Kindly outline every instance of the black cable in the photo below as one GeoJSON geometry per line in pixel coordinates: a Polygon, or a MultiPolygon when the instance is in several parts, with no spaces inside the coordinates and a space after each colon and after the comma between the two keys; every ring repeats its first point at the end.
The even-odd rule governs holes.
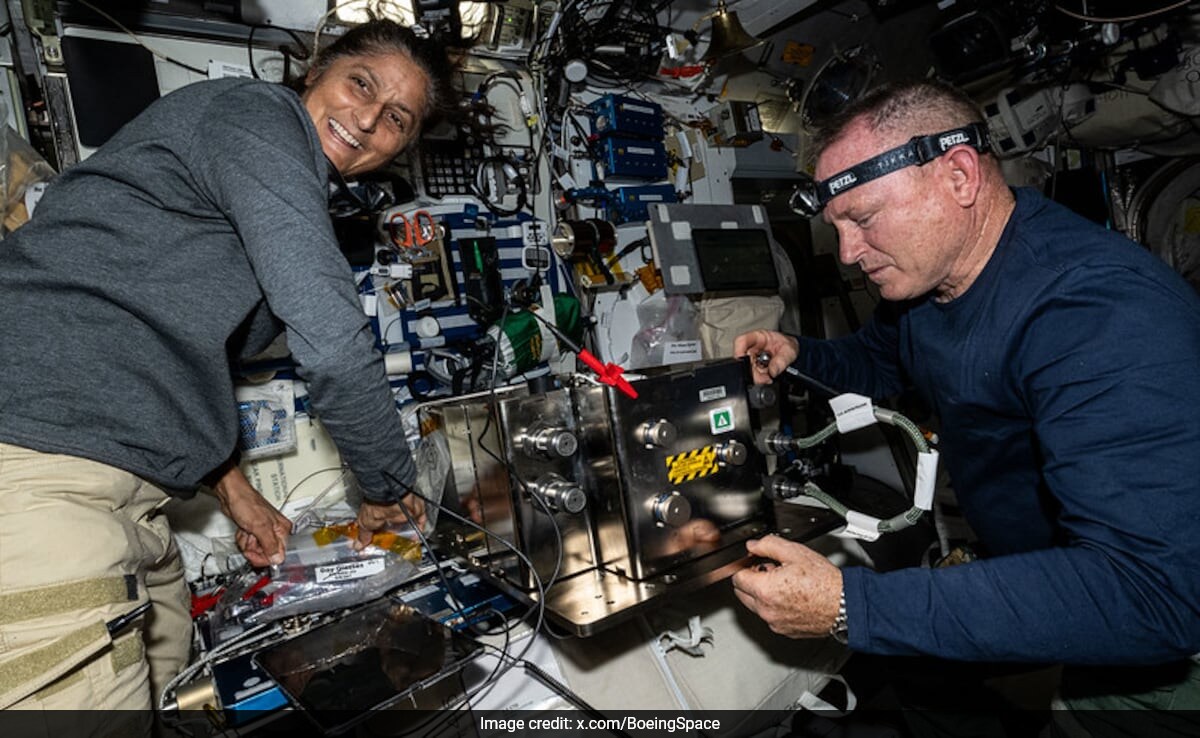
{"type": "Polygon", "coordinates": [[[785,373],[809,385],[811,388],[816,389],[826,394],[830,397],[836,397],[844,393],[838,391],[826,384],[800,371],[791,365],[785,368],[785,373]]]}
{"type": "MultiPolygon", "coordinates": [[[[521,620],[528,618],[536,609],[538,614],[528,642],[516,658],[508,655],[512,627],[503,630],[505,642],[496,666],[473,693],[465,694],[463,703],[442,720],[447,719],[494,684],[517,663],[525,663],[525,657],[544,625],[546,587],[542,582],[532,561],[513,544],[429,497],[394,478],[390,473],[384,472],[393,484],[436,508],[453,519],[489,536],[512,551],[528,568],[538,594],[537,600],[522,615],[521,620]]],[[[437,575],[455,612],[466,622],[468,615],[453,591],[432,546],[406,505],[399,503],[400,508],[425,550],[429,552],[437,575]]],[[[558,547],[555,569],[550,581],[552,585],[557,577],[562,563],[563,549],[561,531],[546,503],[539,496],[530,494],[550,517],[555,529],[558,547]]],[[[491,383],[492,403],[486,422],[491,423],[491,411],[495,401],[496,377],[499,360],[499,339],[494,349],[491,383]]],[[[499,462],[504,463],[510,474],[528,492],[527,486],[509,465],[484,446],[481,438],[480,447],[499,462]]],[[[509,312],[505,309],[499,325],[500,335],[509,312]]],[[[315,472],[299,482],[298,486],[319,472],[315,472]]],[[[493,608],[488,608],[491,612],[504,616],[493,608]]],[[[431,728],[437,726],[425,725],[417,728],[431,728]]],[[[496,648],[484,643],[489,648],[496,648]]]]}
{"type": "Polygon", "coordinates": [[[481,622],[486,622],[487,618],[494,616],[498,619],[499,624],[491,629],[478,631],[480,636],[488,636],[503,635],[505,639],[505,645],[502,650],[507,651],[507,646],[511,638],[511,634],[515,627],[514,622],[521,622],[518,620],[512,621],[502,612],[493,606],[490,606],[481,612],[485,615],[481,622]]]}
{"type": "MultiPolygon", "coordinates": [[[[257,30],[262,29],[272,29],[286,32],[300,49],[301,53],[294,55],[297,60],[304,61],[310,57],[310,52],[297,33],[291,29],[266,23],[251,24],[247,40],[247,53],[251,73],[254,79],[261,79],[256,68],[253,54],[254,50],[254,37],[257,30]]],[[[277,48],[284,57],[283,83],[287,84],[290,67],[289,62],[293,55],[287,45],[281,45],[277,48]]]]}
{"type": "MultiPolygon", "coordinates": [[[[430,505],[437,507],[439,511],[489,537],[494,539],[510,550],[529,567],[535,583],[535,589],[538,595],[538,601],[532,605],[522,617],[525,617],[536,609],[544,609],[544,587],[530,559],[513,544],[503,538],[459,514],[438,501],[428,497],[416,489],[409,488],[407,494],[412,494],[430,505]]],[[[406,507],[400,504],[411,524],[412,518],[406,507]]],[[[423,542],[427,541],[423,534],[414,526],[423,542]]],[[[439,563],[435,557],[435,566],[439,563]]]]}
{"type": "Polygon", "coordinates": [[[543,627],[542,632],[554,640],[559,641],[563,641],[572,640],[575,636],[568,632],[555,632],[551,622],[547,621],[543,627]]]}
{"type": "MultiPolygon", "coordinates": [[[[409,493],[413,494],[427,503],[435,506],[442,512],[458,522],[466,525],[494,539],[510,550],[527,565],[535,582],[538,593],[537,601],[522,615],[522,620],[536,609],[537,613],[537,621],[531,632],[528,643],[516,659],[522,659],[532,646],[543,625],[545,606],[545,588],[538,576],[531,560],[513,544],[492,532],[459,514],[415,489],[411,489],[409,493]]],[[[511,664],[492,677],[492,685],[511,668],[511,664]]],[[[472,697],[477,696],[487,684],[486,682],[472,697]]]]}
{"type": "Polygon", "coordinates": [[[564,117],[571,125],[575,130],[587,150],[588,156],[594,163],[596,157],[593,148],[593,142],[589,133],[585,131],[575,116],[569,111],[564,117]]]}
{"type": "MultiPolygon", "coordinates": [[[[512,90],[517,95],[518,111],[521,115],[525,115],[525,111],[521,109],[520,101],[523,97],[529,105],[528,97],[520,82],[520,77],[516,72],[510,71],[494,72],[484,79],[477,89],[475,94],[486,102],[486,91],[494,84],[500,84],[512,90]]],[[[535,170],[539,155],[537,141],[532,127],[527,118],[522,121],[525,125],[529,138],[529,148],[535,170]]],[[[515,214],[525,209],[519,205],[516,211],[508,214],[515,214]]],[[[498,148],[493,135],[491,145],[498,148]]],[[[513,160],[519,166],[521,162],[513,160]]],[[[537,181],[535,177],[535,186],[537,181]]]]}
{"type": "Polygon", "coordinates": [[[520,97],[524,92],[519,83],[519,77],[516,72],[507,71],[493,73],[484,79],[477,88],[477,94],[484,96],[484,92],[494,84],[502,84],[510,88],[520,97]]]}
{"type": "MultiPolygon", "coordinates": [[[[452,589],[433,548],[405,504],[398,501],[398,505],[404,514],[410,526],[416,533],[424,550],[428,552],[439,580],[446,593],[447,601],[452,607],[452,613],[466,620],[467,614],[464,606],[458,600],[452,589]]],[[[406,494],[416,494],[414,489],[401,484],[400,487],[409,489],[406,494]]],[[[392,478],[393,482],[399,481],[392,478]]]]}
{"type": "MultiPolygon", "coordinates": [[[[518,75],[514,72],[497,72],[486,78],[478,87],[475,96],[484,102],[486,116],[491,120],[496,109],[487,102],[486,90],[494,84],[500,84],[512,90],[517,96],[518,112],[523,115],[524,111],[520,109],[520,99],[526,95],[520,84],[518,75]]],[[[512,129],[508,125],[494,123],[489,130],[489,143],[493,146],[498,146],[495,140],[495,130],[502,130],[506,132],[512,129]]],[[[533,149],[533,133],[525,120],[520,121],[525,122],[530,136],[530,148],[533,149]]]]}
{"type": "MultiPolygon", "coordinates": [[[[522,659],[520,663],[523,669],[537,681],[557,693],[585,713],[595,718],[604,718],[603,714],[566,685],[554,678],[543,670],[536,664],[530,661],[522,659]]],[[[627,736],[623,731],[613,730],[614,735],[627,736]]]]}
{"type": "Polygon", "coordinates": [[[618,262],[623,258],[633,252],[633,250],[649,245],[649,237],[645,236],[630,242],[618,252],[608,258],[608,264],[612,265],[618,262]]]}
{"type": "MultiPolygon", "coordinates": [[[[451,720],[456,718],[465,709],[471,709],[471,700],[475,698],[497,678],[497,673],[503,662],[498,659],[497,665],[487,677],[473,690],[467,690],[464,675],[466,669],[460,669],[458,673],[459,682],[462,693],[462,700],[451,708],[439,710],[424,722],[397,733],[388,733],[395,738],[402,736],[423,735],[438,735],[443,726],[451,720]]],[[[506,631],[504,645],[499,649],[508,659],[507,652],[510,642],[506,631]]],[[[503,618],[503,614],[490,607],[486,612],[493,612],[503,618]]],[[[480,648],[497,648],[489,644],[479,643],[480,648]]]]}
{"type": "Polygon", "coordinates": [[[545,589],[549,590],[557,580],[560,573],[564,555],[564,544],[561,529],[553,512],[542,497],[530,491],[527,483],[517,474],[515,469],[510,462],[501,458],[485,446],[484,441],[487,429],[491,419],[491,413],[489,412],[479,443],[480,448],[497,462],[504,466],[512,480],[516,481],[520,487],[523,494],[535,502],[548,517],[554,530],[557,547],[555,566],[550,577],[545,583],[545,589]]]}
{"type": "MultiPolygon", "coordinates": [[[[503,327],[511,311],[506,307],[498,323],[497,336],[494,347],[491,378],[489,388],[488,410],[480,436],[479,447],[505,468],[511,478],[521,486],[521,491],[535,501],[549,518],[554,529],[557,543],[556,563],[549,581],[544,584],[544,589],[549,590],[557,580],[560,572],[564,554],[564,544],[560,527],[552,512],[541,496],[532,494],[524,480],[518,475],[513,467],[506,459],[502,459],[484,445],[484,440],[490,427],[496,404],[496,377],[499,361],[500,342],[503,337],[503,327]]],[[[529,312],[536,318],[540,318],[534,310],[529,312]]]]}
{"type": "MultiPolygon", "coordinates": [[[[466,625],[468,615],[466,611],[465,605],[461,604],[452,589],[433,548],[406,506],[401,501],[399,505],[410,525],[417,534],[424,549],[428,551],[441,584],[446,593],[447,601],[453,608],[452,612],[462,619],[466,625]]],[[[502,674],[499,670],[499,662],[496,669],[484,679],[474,693],[466,694],[465,688],[463,703],[443,717],[442,721],[447,720],[457,712],[472,699],[478,696],[490,684],[494,684],[502,674]]],[[[430,498],[425,497],[412,488],[400,483],[400,487],[408,489],[407,494],[412,494],[428,502],[433,502],[430,498]]],[[[440,727],[441,721],[427,727],[431,728],[440,727]]],[[[438,501],[435,505],[442,510],[447,510],[438,501]]]]}
{"type": "MultiPolygon", "coordinates": [[[[509,311],[506,307],[498,324],[497,337],[493,351],[492,374],[489,386],[489,404],[484,429],[480,437],[480,448],[504,465],[510,476],[520,484],[524,493],[535,499],[550,520],[554,529],[557,543],[556,563],[549,581],[543,585],[543,594],[553,586],[559,576],[564,555],[564,542],[557,521],[543,499],[530,493],[526,484],[506,461],[502,461],[483,444],[496,404],[496,377],[500,346],[500,340],[503,336],[503,327],[509,315],[509,311]]],[[[534,577],[539,578],[535,570],[531,572],[534,577]]],[[[533,564],[527,560],[532,571],[533,564]]],[[[539,630],[541,625],[539,618],[539,630]]]]}
{"type": "MultiPolygon", "coordinates": [[[[463,701],[451,712],[458,712],[465,706],[470,706],[470,701],[477,698],[492,686],[494,686],[508,669],[502,669],[503,659],[497,657],[497,662],[491,671],[469,695],[464,687],[463,701]]],[[[503,646],[498,650],[507,658],[512,658],[507,654],[511,644],[511,628],[503,630],[504,640],[503,646]]],[[[484,648],[496,648],[490,644],[480,643],[479,645],[484,648]]],[[[490,608],[490,610],[504,619],[503,614],[490,608]]],[[[532,631],[529,636],[531,640],[537,635],[532,631]]]]}
{"type": "MultiPolygon", "coordinates": [[[[536,608],[538,611],[537,623],[534,629],[535,633],[540,630],[544,621],[545,592],[548,588],[541,579],[532,561],[513,544],[471,521],[466,519],[437,502],[430,500],[413,488],[409,491],[427,502],[432,503],[455,519],[466,523],[471,527],[497,540],[515,553],[528,568],[533,579],[538,593],[538,600],[523,614],[521,619],[527,618],[536,608]]],[[[503,327],[509,314],[506,308],[502,314],[498,326],[498,335],[494,347],[490,387],[491,397],[483,431],[481,437],[485,435],[491,421],[491,413],[495,405],[496,380],[499,361],[499,340],[503,333],[503,327]]],[[[562,545],[561,534],[559,534],[559,562],[562,555],[562,545]]],[[[484,445],[480,447],[495,457],[484,445]]],[[[554,576],[557,576],[557,565],[554,576]]],[[[540,502],[544,506],[544,501],[540,502]]]]}
{"type": "Polygon", "coordinates": [[[592,65],[598,61],[599,50],[607,46],[625,51],[610,56],[605,68],[609,71],[608,75],[593,70],[593,82],[633,82],[656,73],[666,30],[657,21],[657,11],[636,0],[593,0],[589,2],[577,2],[563,16],[559,27],[561,44],[557,54],[559,62],[571,57],[585,59],[592,65]]]}
{"type": "MultiPolygon", "coordinates": [[[[499,650],[496,665],[474,690],[467,690],[464,675],[465,670],[460,670],[458,677],[462,692],[462,700],[451,708],[438,711],[437,716],[422,724],[400,733],[391,734],[396,737],[411,735],[420,730],[424,730],[423,735],[433,735],[465,709],[471,709],[471,700],[477,698],[484,689],[498,680],[500,673],[500,668],[506,660],[513,660],[508,653],[511,642],[510,629],[503,630],[504,640],[503,645],[498,648],[490,644],[480,643],[481,648],[499,650]]],[[[493,613],[501,619],[505,619],[503,613],[490,607],[483,612],[493,613]]]]}
{"type": "Polygon", "coordinates": [[[479,161],[473,180],[473,193],[489,211],[500,217],[514,216],[528,208],[528,198],[529,188],[524,177],[516,170],[520,163],[510,157],[501,155],[491,155],[479,161]],[[510,181],[516,184],[518,190],[516,206],[512,209],[504,208],[490,199],[487,194],[481,177],[488,166],[500,165],[501,173],[507,175],[503,168],[506,166],[512,169],[515,175],[510,177],[510,181]]]}
{"type": "MultiPolygon", "coordinates": [[[[551,676],[535,663],[524,658],[513,658],[501,653],[498,658],[511,660],[516,665],[520,665],[530,677],[542,684],[583,712],[591,717],[602,721],[607,726],[613,722],[606,718],[605,714],[590,704],[580,695],[565,684],[551,676]]],[[[622,738],[630,738],[629,734],[616,728],[607,727],[607,731],[622,738]]]]}

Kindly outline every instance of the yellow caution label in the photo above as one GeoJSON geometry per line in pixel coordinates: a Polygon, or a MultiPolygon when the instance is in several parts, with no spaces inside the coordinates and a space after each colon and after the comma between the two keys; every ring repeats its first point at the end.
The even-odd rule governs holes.
{"type": "Polygon", "coordinates": [[[681,454],[673,455],[666,457],[666,464],[668,472],[668,479],[671,484],[678,484],[711,475],[717,472],[719,468],[716,457],[715,446],[709,445],[681,454]]]}
{"type": "Polygon", "coordinates": [[[781,59],[784,63],[797,65],[806,67],[811,65],[814,57],[815,47],[810,44],[806,44],[794,41],[787,41],[781,55],[781,59]]]}

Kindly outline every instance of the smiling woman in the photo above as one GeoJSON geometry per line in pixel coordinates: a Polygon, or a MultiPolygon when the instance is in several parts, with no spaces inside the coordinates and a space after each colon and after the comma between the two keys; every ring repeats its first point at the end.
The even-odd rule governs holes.
{"type": "Polygon", "coordinates": [[[0,541],[50,537],[76,542],[72,557],[39,557],[36,546],[0,548],[0,609],[14,597],[51,598],[57,609],[0,623],[0,678],[0,708],[124,710],[144,714],[188,655],[191,631],[180,560],[159,510],[167,497],[189,497],[205,482],[237,528],[236,542],[252,566],[282,562],[291,523],[252,487],[237,467],[238,422],[230,362],[255,355],[284,330],[296,373],[309,387],[312,408],[330,434],[363,493],[357,521],[362,539],[387,524],[421,519],[424,503],[411,492],[417,473],[378,352],[328,215],[330,181],[383,166],[418,137],[421,127],[448,109],[451,65],[441,40],[421,37],[393,21],[374,20],[349,30],[320,55],[299,91],[256,79],[224,78],[188,84],[156,100],[85,160],[67,169],[49,184],[32,219],[5,239],[0,262],[0,541]],[[103,623],[136,620],[140,626],[120,633],[117,648],[131,656],[116,674],[103,654],[111,642],[103,623]],[[73,599],[47,593],[65,586],[88,595],[73,599]],[[95,268],[69,268],[83,260],[95,268]]]}
{"type": "Polygon", "coordinates": [[[415,139],[423,124],[447,111],[451,67],[441,47],[432,40],[419,37],[408,28],[388,20],[377,20],[352,29],[324,50],[306,76],[302,99],[316,127],[326,156],[343,177],[351,177],[383,166],[415,139]]]}
{"type": "Polygon", "coordinates": [[[378,168],[399,153],[414,137],[427,104],[426,91],[427,76],[409,56],[397,53],[369,56],[339,58],[323,73],[309,72],[310,84],[302,99],[316,126],[323,150],[336,169],[346,178],[378,168]]]}

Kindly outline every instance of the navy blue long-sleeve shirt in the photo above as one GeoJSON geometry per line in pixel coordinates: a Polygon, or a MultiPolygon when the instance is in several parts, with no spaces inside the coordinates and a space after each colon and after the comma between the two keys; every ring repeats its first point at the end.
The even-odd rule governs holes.
{"type": "Polygon", "coordinates": [[[992,557],[962,566],[878,573],[855,567],[844,572],[850,644],[855,650],[888,655],[927,654],[959,660],[1044,661],[1081,664],[1146,664],[1180,659],[1200,651],[1200,299],[1184,280],[1140,246],[1085,220],[1031,190],[1017,190],[1016,208],[990,261],[968,292],[945,304],[926,299],[904,304],[886,304],[857,335],[828,341],[801,338],[798,368],[840,388],[878,398],[896,393],[909,381],[940,415],[943,457],[964,515],[992,557]]]}

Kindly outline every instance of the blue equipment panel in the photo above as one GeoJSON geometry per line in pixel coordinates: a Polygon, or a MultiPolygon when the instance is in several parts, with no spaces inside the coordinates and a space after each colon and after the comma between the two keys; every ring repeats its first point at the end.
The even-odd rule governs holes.
{"type": "Polygon", "coordinates": [[[612,94],[607,94],[590,103],[589,109],[592,119],[594,133],[599,137],[614,136],[634,137],[661,140],[664,136],[664,116],[662,107],[654,102],[612,94]]]}
{"type": "Polygon", "coordinates": [[[600,141],[598,146],[606,177],[630,177],[651,180],[665,179],[668,171],[665,145],[660,141],[610,137],[600,141]]]}
{"type": "Polygon", "coordinates": [[[645,221],[649,219],[648,210],[649,204],[660,203],[672,203],[677,202],[677,196],[673,185],[667,184],[641,186],[626,186],[618,187],[613,191],[614,200],[609,212],[610,216],[619,224],[636,221],[645,221]]]}

